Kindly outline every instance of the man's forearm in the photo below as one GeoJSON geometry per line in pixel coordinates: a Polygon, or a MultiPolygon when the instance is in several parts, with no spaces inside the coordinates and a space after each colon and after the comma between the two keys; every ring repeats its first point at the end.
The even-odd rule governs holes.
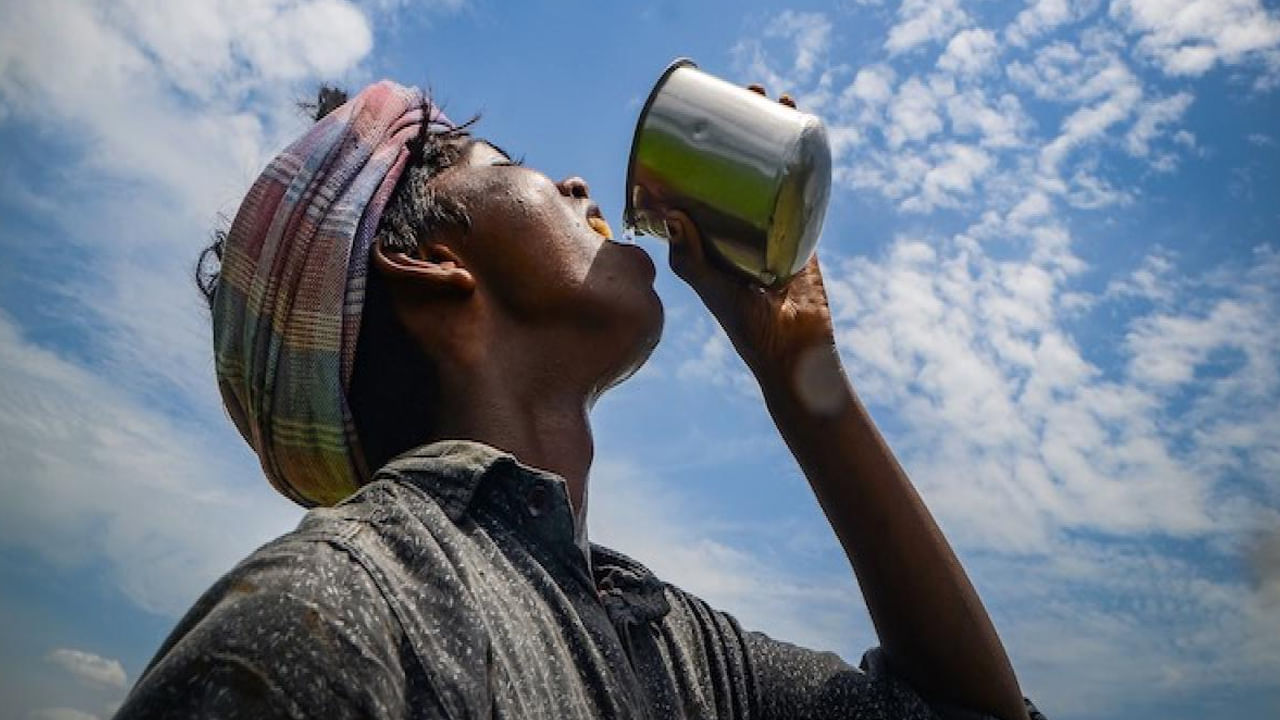
{"type": "Polygon", "coordinates": [[[756,370],[771,413],[783,437],[802,468],[852,564],[883,647],[893,666],[926,696],[1011,720],[1026,716],[1016,677],[987,613],[946,540],[844,376],[837,353],[832,349],[810,354],[792,366],[756,370]]]}

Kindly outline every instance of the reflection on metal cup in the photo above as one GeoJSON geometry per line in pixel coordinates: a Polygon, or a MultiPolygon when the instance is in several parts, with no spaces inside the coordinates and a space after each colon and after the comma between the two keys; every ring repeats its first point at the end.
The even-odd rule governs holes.
{"type": "Polygon", "coordinates": [[[636,232],[669,239],[659,208],[683,210],[696,223],[706,245],[731,267],[768,287],[782,284],[805,266],[818,240],[830,192],[831,156],[824,125],[817,117],[791,108],[701,71],[689,59],[679,59],[670,64],[655,85],[639,117],[632,144],[626,182],[624,226],[636,232]]]}

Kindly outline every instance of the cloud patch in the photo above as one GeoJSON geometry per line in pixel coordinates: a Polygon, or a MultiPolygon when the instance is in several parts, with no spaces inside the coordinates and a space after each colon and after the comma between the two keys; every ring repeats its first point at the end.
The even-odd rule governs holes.
{"type": "Polygon", "coordinates": [[[268,488],[248,449],[218,417],[216,428],[180,423],[136,401],[120,388],[72,362],[28,342],[6,315],[0,316],[0,451],[7,469],[0,477],[0,491],[9,500],[0,507],[0,543],[33,550],[47,561],[66,568],[102,562],[121,590],[144,609],[173,616],[182,612],[207,585],[260,542],[289,529],[301,512],[268,488]],[[243,452],[229,457],[226,448],[240,446],[243,452]]]}
{"type": "Polygon", "coordinates": [[[958,0],[903,0],[897,12],[897,23],[889,29],[883,47],[891,55],[897,55],[927,43],[937,41],[949,36],[956,30],[969,22],[969,15],[961,8],[958,0]]]}
{"type": "Polygon", "coordinates": [[[93,686],[123,689],[126,683],[126,676],[123,666],[118,660],[105,658],[89,652],[75,649],[59,648],[50,652],[47,657],[48,661],[60,667],[81,681],[93,686]]]}
{"type": "MultiPolygon", "coordinates": [[[[943,35],[933,33],[946,6],[890,30],[883,57],[871,57],[840,92],[827,117],[860,135],[837,159],[836,181],[864,203],[887,200],[886,243],[873,250],[850,229],[827,227],[822,254],[839,344],[856,387],[886,428],[894,447],[994,607],[1026,687],[1047,706],[1069,714],[1103,714],[1129,704],[1179,702],[1232,687],[1273,687],[1280,670],[1277,636],[1272,530],[1280,523],[1280,357],[1280,282],[1280,253],[1264,236],[1254,248],[1215,266],[1193,265],[1167,247],[1132,245],[1133,262],[1092,267],[1088,250],[1111,235],[1095,224],[1112,208],[1145,197],[1141,168],[1176,173],[1180,157],[1201,151],[1193,128],[1181,127],[1196,100],[1196,85],[1169,86],[1147,63],[1175,77],[1172,48],[1213,38],[1214,63],[1245,65],[1264,81],[1272,67],[1265,40],[1272,14],[1251,3],[1177,3],[1150,28],[1132,19],[1133,3],[1117,3],[1107,15],[1095,3],[1031,2],[1006,30],[989,36],[966,17],[943,35]],[[1256,570],[1253,579],[1223,570],[1247,562],[1256,570]],[[1113,23],[1140,35],[1135,52],[1113,23]],[[864,248],[857,256],[840,256],[839,247],[864,248]],[[943,37],[953,38],[943,49],[927,49],[943,37]],[[1091,687],[1089,699],[1065,689],[1091,687]],[[1196,13],[1215,15],[1192,28],[1196,13]]],[[[906,1],[897,19],[913,18],[919,7],[906,1]]],[[[1269,135],[1246,141],[1269,148],[1269,135]]]]}
{"type": "MultiPolygon", "coordinates": [[[[19,498],[0,511],[0,539],[66,568],[102,562],[119,589],[147,611],[179,614],[205,586],[257,543],[290,528],[300,513],[265,487],[252,454],[225,421],[213,383],[208,322],[190,277],[191,267],[219,212],[229,214],[267,158],[305,123],[292,104],[317,77],[334,78],[354,71],[373,46],[371,23],[364,9],[344,0],[211,0],[174,4],[58,0],[16,6],[0,27],[0,103],[11,122],[37,124],[52,148],[72,157],[61,192],[77,195],[77,213],[41,212],[57,230],[31,238],[5,237],[15,255],[46,252],[51,237],[62,238],[86,260],[47,291],[55,296],[91,361],[58,354],[30,340],[12,316],[0,313],[0,446],[11,470],[0,477],[6,497],[19,498]]],[[[23,202],[58,209],[63,201],[30,188],[23,202]]]]}
{"type": "Polygon", "coordinates": [[[968,29],[955,34],[948,43],[945,50],[937,62],[937,67],[942,70],[964,75],[978,74],[990,68],[998,55],[998,44],[994,33],[985,29],[968,29]]]}
{"type": "Polygon", "coordinates": [[[1254,62],[1262,64],[1267,74],[1261,79],[1266,83],[1274,82],[1276,73],[1280,70],[1280,18],[1275,10],[1266,8],[1257,0],[1118,0],[1110,5],[1110,15],[1138,37],[1138,51],[1171,76],[1200,76],[1218,64],[1233,65],[1254,62]]]}

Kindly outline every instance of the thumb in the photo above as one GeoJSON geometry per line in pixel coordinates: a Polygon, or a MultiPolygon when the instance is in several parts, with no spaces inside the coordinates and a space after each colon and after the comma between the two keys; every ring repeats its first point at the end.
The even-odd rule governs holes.
{"type": "Polygon", "coordinates": [[[715,251],[708,248],[706,240],[695,223],[685,212],[678,210],[669,210],[663,215],[667,225],[669,245],[669,263],[675,274],[683,280],[698,294],[715,316],[719,317],[730,307],[734,306],[750,287],[749,283],[735,274],[716,266],[717,259],[711,256],[715,251]]]}
{"type": "Polygon", "coordinates": [[[669,242],[669,265],[676,275],[696,287],[699,280],[705,276],[708,271],[708,260],[702,236],[697,226],[685,212],[677,209],[670,209],[663,214],[669,242]]]}

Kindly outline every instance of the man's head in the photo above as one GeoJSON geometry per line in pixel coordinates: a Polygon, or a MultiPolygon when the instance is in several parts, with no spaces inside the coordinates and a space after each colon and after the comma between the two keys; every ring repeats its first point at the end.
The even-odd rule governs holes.
{"type": "Polygon", "coordinates": [[[638,247],[611,242],[593,229],[588,219],[599,214],[585,182],[575,176],[558,182],[519,164],[488,142],[463,136],[451,141],[453,161],[434,173],[408,173],[386,210],[371,257],[370,285],[377,287],[366,309],[351,398],[370,464],[377,465],[429,438],[442,390],[437,386],[443,370],[506,372],[555,372],[565,383],[580,382],[587,403],[640,367],[660,338],[663,311],[652,286],[654,265],[638,247]],[[373,369],[389,365],[398,366],[388,373],[373,369]]]}
{"type": "Polygon", "coordinates": [[[652,287],[654,265],[640,249],[611,242],[593,229],[589,219],[599,214],[582,179],[570,178],[557,182],[518,164],[491,144],[471,138],[462,127],[447,132],[423,132],[408,143],[408,160],[381,214],[368,259],[369,264],[354,366],[346,396],[368,470],[374,470],[393,456],[434,438],[443,382],[451,382],[471,371],[536,374],[531,383],[550,377],[581,389],[585,403],[637,370],[656,344],[662,327],[662,308],[652,287]]]}

